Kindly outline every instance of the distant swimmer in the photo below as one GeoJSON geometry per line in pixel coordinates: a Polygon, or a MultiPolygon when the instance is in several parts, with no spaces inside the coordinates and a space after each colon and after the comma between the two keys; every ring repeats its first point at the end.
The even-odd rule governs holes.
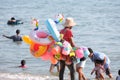
{"type": "Polygon", "coordinates": [[[20,30],[18,28],[16,31],[16,35],[10,36],[2,35],[5,37],[9,39],[13,39],[14,43],[16,41],[22,41],[22,37],[18,34],[20,34],[20,30]]]}
{"type": "Polygon", "coordinates": [[[15,25],[22,24],[24,23],[20,21],[22,20],[17,20],[13,17],[12,16],[10,20],[8,20],[7,24],[10,25],[15,25]]]}
{"type": "Polygon", "coordinates": [[[25,60],[21,60],[21,65],[18,67],[23,68],[27,68],[25,64],[26,64],[26,61],[25,60]]]}

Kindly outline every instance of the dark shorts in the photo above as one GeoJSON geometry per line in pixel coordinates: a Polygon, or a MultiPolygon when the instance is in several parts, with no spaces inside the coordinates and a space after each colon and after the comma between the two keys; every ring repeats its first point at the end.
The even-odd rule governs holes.
{"type": "Polygon", "coordinates": [[[59,62],[56,62],[58,63],[53,66],[59,66],[59,62]]]}
{"type": "Polygon", "coordinates": [[[110,72],[110,69],[108,68],[104,71],[106,71],[106,75],[112,74],[110,72]]]}

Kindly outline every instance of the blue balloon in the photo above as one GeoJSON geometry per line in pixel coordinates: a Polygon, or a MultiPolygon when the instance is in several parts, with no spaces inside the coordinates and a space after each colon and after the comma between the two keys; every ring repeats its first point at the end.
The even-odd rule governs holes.
{"type": "Polygon", "coordinates": [[[86,57],[87,58],[90,53],[87,48],[83,50],[84,52],[84,57],[86,57]]]}

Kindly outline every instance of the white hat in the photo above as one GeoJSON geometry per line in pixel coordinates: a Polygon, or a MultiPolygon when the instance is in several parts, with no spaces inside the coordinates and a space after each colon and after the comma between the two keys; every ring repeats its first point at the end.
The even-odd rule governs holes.
{"type": "Polygon", "coordinates": [[[67,18],[66,17],[65,23],[62,25],[65,27],[75,26],[76,24],[73,19],[74,18],[69,18],[71,17],[67,18]]]}

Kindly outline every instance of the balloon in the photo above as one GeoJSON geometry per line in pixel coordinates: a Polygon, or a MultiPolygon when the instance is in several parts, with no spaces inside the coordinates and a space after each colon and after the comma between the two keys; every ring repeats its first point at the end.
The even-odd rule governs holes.
{"type": "Polygon", "coordinates": [[[56,42],[55,44],[59,45],[61,48],[63,46],[61,42],[56,42]]]}
{"type": "Polygon", "coordinates": [[[85,55],[83,55],[83,51],[80,47],[79,49],[75,50],[76,56],[77,58],[81,58],[85,55]]]}
{"type": "Polygon", "coordinates": [[[58,54],[56,54],[54,55],[55,59],[60,60],[61,55],[60,54],[59,52],[58,54]]]}
{"type": "Polygon", "coordinates": [[[69,55],[71,56],[69,57],[75,56],[75,54],[73,50],[72,53],[71,51],[69,55]]]}
{"type": "Polygon", "coordinates": [[[53,64],[57,64],[58,61],[56,61],[58,60],[53,57],[51,57],[50,62],[53,64]]]}
{"type": "Polygon", "coordinates": [[[47,52],[40,57],[42,60],[48,60],[52,57],[50,52],[47,52]]]}
{"type": "Polygon", "coordinates": [[[87,58],[90,53],[87,48],[83,48],[84,56],[87,58]]]}
{"type": "Polygon", "coordinates": [[[31,38],[30,40],[29,36],[25,35],[21,37],[23,38],[22,39],[25,43],[30,44],[32,43],[31,38]]]}
{"type": "Polygon", "coordinates": [[[65,55],[69,55],[71,50],[72,50],[72,48],[69,42],[65,41],[63,43],[62,54],[65,55]]]}
{"type": "Polygon", "coordinates": [[[61,51],[60,46],[56,45],[54,45],[51,51],[51,53],[55,55],[56,54],[60,53],[60,49],[61,51]]]}

